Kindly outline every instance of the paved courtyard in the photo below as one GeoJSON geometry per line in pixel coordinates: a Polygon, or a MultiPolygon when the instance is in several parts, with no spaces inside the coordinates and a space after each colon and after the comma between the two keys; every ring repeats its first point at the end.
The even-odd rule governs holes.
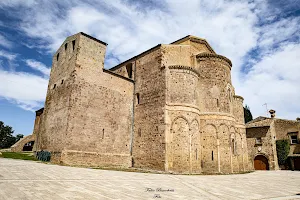
{"type": "Polygon", "coordinates": [[[234,175],[206,175],[198,176],[155,174],[113,171],[70,167],[46,164],[30,161],[17,160],[0,158],[0,200],[24,199],[37,199],[50,200],[57,199],[119,199],[123,200],[128,199],[132,200],[135,199],[202,199],[300,199],[300,171],[257,171],[253,173],[234,175]]]}

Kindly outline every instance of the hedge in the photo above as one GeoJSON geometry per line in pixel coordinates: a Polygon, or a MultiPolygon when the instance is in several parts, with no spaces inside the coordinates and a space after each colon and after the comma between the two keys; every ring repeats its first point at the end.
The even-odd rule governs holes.
{"type": "Polygon", "coordinates": [[[289,140],[277,140],[276,143],[276,147],[278,160],[278,164],[281,165],[285,165],[287,162],[288,155],[290,150],[290,145],[289,140]]]}

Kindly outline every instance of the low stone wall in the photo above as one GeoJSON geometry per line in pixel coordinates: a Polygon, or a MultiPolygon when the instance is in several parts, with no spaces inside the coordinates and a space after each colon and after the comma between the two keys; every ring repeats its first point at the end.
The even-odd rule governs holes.
{"type": "Polygon", "coordinates": [[[22,152],[23,150],[24,145],[29,142],[33,141],[37,140],[36,139],[35,135],[31,134],[33,135],[24,136],[26,137],[22,138],[16,143],[12,146],[11,147],[11,151],[14,152],[22,152]]]}

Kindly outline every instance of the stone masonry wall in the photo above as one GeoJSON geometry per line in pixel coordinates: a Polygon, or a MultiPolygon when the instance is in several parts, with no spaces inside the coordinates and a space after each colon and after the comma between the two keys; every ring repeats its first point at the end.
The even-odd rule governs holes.
{"type": "Polygon", "coordinates": [[[199,89],[201,93],[199,103],[199,107],[202,112],[215,112],[232,113],[233,89],[231,82],[231,70],[230,72],[231,67],[226,63],[222,61],[218,61],[218,59],[208,59],[204,57],[199,57],[197,61],[197,69],[200,75],[200,80],[199,89]]]}
{"type": "Polygon", "coordinates": [[[165,112],[166,128],[165,132],[166,134],[166,170],[179,173],[201,173],[201,152],[199,126],[199,111],[197,107],[198,94],[197,92],[199,75],[191,65],[192,63],[191,56],[192,54],[190,45],[185,45],[189,43],[180,43],[180,45],[163,45],[162,50],[163,57],[162,62],[165,70],[167,87],[166,94],[167,95],[165,112]]]}
{"type": "Polygon", "coordinates": [[[79,34],[77,34],[66,39],[66,40],[61,46],[53,57],[52,63],[53,63],[50,76],[44,110],[43,115],[43,119],[40,125],[40,129],[38,139],[38,150],[44,150],[46,149],[53,152],[52,160],[59,161],[60,157],[60,153],[65,146],[67,130],[69,119],[70,97],[72,92],[74,80],[73,72],[75,68],[75,65],[78,51],[78,40],[79,34]],[[55,155],[57,151],[58,156],[55,155]]]}
{"type": "Polygon", "coordinates": [[[202,168],[203,172],[223,172],[228,173],[244,171],[248,169],[247,147],[246,142],[244,123],[241,118],[242,99],[239,103],[234,100],[234,89],[231,83],[231,62],[227,59],[218,55],[204,53],[196,55],[197,64],[196,68],[200,73],[198,92],[199,90],[199,108],[201,112],[200,119],[200,128],[202,136],[201,138],[202,152],[202,168]]]}
{"type": "Polygon", "coordinates": [[[200,144],[199,121],[199,111],[196,106],[197,105],[195,95],[197,95],[196,91],[198,84],[198,74],[190,70],[174,66],[168,66],[172,69],[166,69],[167,77],[167,93],[166,120],[167,122],[166,137],[167,150],[166,154],[166,167],[168,170],[182,173],[197,173],[201,172],[201,149],[200,144]]]}
{"type": "Polygon", "coordinates": [[[133,150],[134,164],[135,167],[149,168],[161,170],[165,169],[164,162],[165,164],[165,136],[164,132],[165,128],[164,116],[165,96],[165,92],[166,88],[165,83],[165,75],[162,71],[161,64],[161,50],[160,48],[150,52],[150,53],[136,60],[135,65],[136,72],[134,73],[135,77],[135,112],[134,119],[135,123],[134,130],[134,146],[133,150]]]}
{"type": "Polygon", "coordinates": [[[298,138],[298,144],[291,144],[290,146],[290,150],[289,155],[295,154],[299,154],[300,152],[300,143],[299,145],[300,139],[300,122],[295,120],[289,120],[275,119],[274,122],[274,127],[276,135],[276,140],[281,140],[285,139],[289,141],[290,143],[290,135],[293,134],[297,134],[298,138]]]}
{"type": "Polygon", "coordinates": [[[52,162],[59,162],[71,165],[94,165],[92,166],[114,165],[131,166],[130,145],[130,140],[131,130],[133,85],[132,81],[124,79],[103,70],[105,51],[105,44],[98,41],[83,34],[79,33],[66,39],[53,58],[53,66],[51,72],[44,112],[40,130],[39,139],[40,144],[39,149],[51,151],[51,158],[52,162]]]}
{"type": "Polygon", "coordinates": [[[103,70],[105,51],[105,45],[81,35],[79,42],[78,56],[76,62],[76,66],[74,74],[75,80],[70,98],[70,109],[67,136],[68,140],[66,142],[62,157],[62,161],[66,164],[95,166],[114,165],[131,166],[131,161],[130,148],[132,119],[133,93],[133,85],[132,81],[124,79],[103,70]]]}
{"type": "Polygon", "coordinates": [[[236,119],[238,124],[242,124],[243,125],[245,124],[244,119],[244,115],[243,102],[243,98],[239,96],[235,95],[233,97],[233,114],[235,118],[236,119]]]}
{"type": "Polygon", "coordinates": [[[158,47],[151,50],[146,53],[128,61],[114,69],[111,71],[123,76],[128,77],[128,70],[127,66],[131,65],[133,70],[132,74],[132,78],[135,82],[134,103],[134,127],[133,148],[132,152],[133,158],[133,166],[148,169],[165,170],[165,133],[164,135],[165,127],[164,116],[165,94],[165,76],[161,64],[161,48],[158,47]]]}
{"type": "Polygon", "coordinates": [[[38,151],[40,148],[40,142],[39,144],[40,140],[38,139],[36,139],[40,137],[40,133],[41,127],[43,116],[43,111],[44,109],[43,108],[38,111],[36,111],[36,116],[34,126],[33,133],[35,136],[35,140],[34,145],[32,150],[34,151],[38,151]]]}
{"type": "MultiPolygon", "coordinates": [[[[258,155],[264,155],[268,159],[269,165],[271,170],[279,169],[277,156],[276,149],[276,140],[282,140],[284,139],[290,142],[290,138],[289,133],[295,133],[300,132],[300,123],[295,120],[285,120],[274,118],[266,118],[260,121],[254,122],[247,124],[247,141],[249,154],[249,158],[253,166],[254,158],[258,155]],[[259,137],[263,138],[262,139],[262,144],[260,145],[255,144],[255,140],[259,137]]],[[[300,150],[300,144],[290,144],[290,150],[289,155],[300,153],[299,148],[300,150]]]]}
{"type": "Polygon", "coordinates": [[[275,170],[273,169],[278,169],[277,157],[278,156],[274,154],[276,147],[275,141],[273,138],[273,128],[271,123],[270,126],[247,128],[247,145],[249,154],[249,158],[252,166],[254,166],[254,160],[257,155],[261,155],[265,156],[268,160],[269,166],[270,169],[275,170]],[[256,138],[258,138],[261,137],[261,144],[256,144],[256,138]]]}
{"type": "Polygon", "coordinates": [[[45,108],[39,133],[40,149],[46,149],[52,152],[54,162],[59,162],[70,165],[103,166],[117,166],[145,168],[180,173],[222,172],[227,173],[243,171],[247,170],[247,149],[245,131],[242,113],[242,100],[236,99],[233,87],[231,83],[231,63],[227,58],[215,54],[213,50],[205,40],[190,36],[184,38],[169,45],[159,45],[109,70],[103,69],[106,44],[82,33],[67,38],[53,58],[53,66],[49,83],[45,108]]]}

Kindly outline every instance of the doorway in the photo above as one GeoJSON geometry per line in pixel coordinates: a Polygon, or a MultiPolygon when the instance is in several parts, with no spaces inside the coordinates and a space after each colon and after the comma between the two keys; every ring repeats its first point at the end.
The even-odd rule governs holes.
{"type": "Polygon", "coordinates": [[[254,160],[254,166],[255,170],[269,170],[269,165],[268,160],[265,156],[261,155],[257,155],[254,160]]]}
{"type": "Polygon", "coordinates": [[[34,141],[31,141],[27,143],[23,146],[23,151],[32,151],[34,143],[34,141]]]}

